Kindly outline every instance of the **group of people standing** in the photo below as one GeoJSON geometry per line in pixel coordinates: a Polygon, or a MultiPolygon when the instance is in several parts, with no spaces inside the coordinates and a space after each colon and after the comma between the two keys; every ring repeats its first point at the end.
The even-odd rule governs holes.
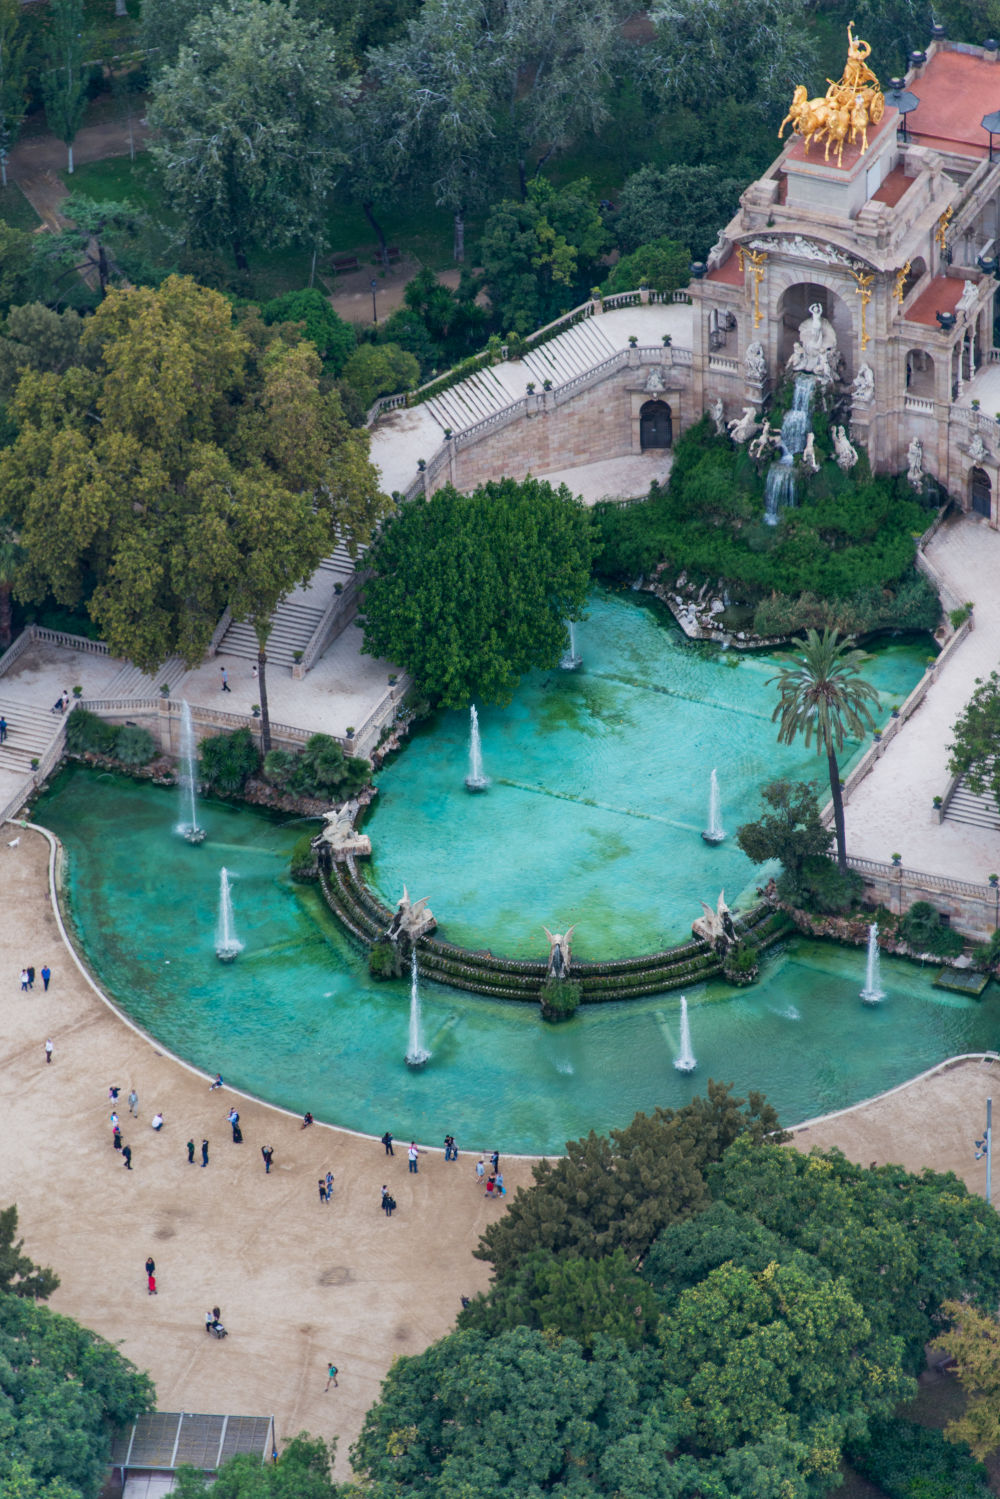
{"type": "MultiPolygon", "coordinates": [[[[36,970],[31,964],[22,968],[20,972],[20,984],[21,992],[28,992],[33,990],[36,976],[36,970]]],[[[42,979],[44,991],[48,991],[51,974],[50,967],[46,964],[42,967],[40,975],[42,979]]]]}

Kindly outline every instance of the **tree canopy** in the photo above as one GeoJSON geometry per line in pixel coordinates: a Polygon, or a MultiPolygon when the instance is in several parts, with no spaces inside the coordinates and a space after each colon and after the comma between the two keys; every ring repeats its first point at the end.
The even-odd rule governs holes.
{"type": "Polygon", "coordinates": [[[192,243],[213,249],[230,248],[239,267],[246,270],[248,253],[255,247],[272,248],[299,241],[315,248],[324,243],[326,206],[337,175],[346,159],[344,144],[355,85],[342,74],[335,33],[301,17],[294,3],[272,5],[264,0],[226,0],[190,22],[175,61],[161,70],[148,116],[156,132],[150,151],[164,175],[172,204],[184,217],[192,243]]]}
{"type": "Polygon", "coordinates": [[[524,334],[543,325],[582,300],[593,281],[597,258],[606,247],[607,234],[587,178],[559,190],[543,179],[532,180],[524,200],[505,199],[491,211],[482,237],[481,258],[491,298],[504,326],[524,334]]]}
{"type": "Polygon", "coordinates": [[[486,484],[467,496],[447,485],[430,497],[408,501],[382,530],[367,559],[373,573],[363,593],[364,651],[396,661],[412,673],[432,700],[452,708],[466,707],[471,700],[508,703],[520,677],[531,668],[555,665],[567,643],[566,620],[580,618],[586,594],[594,545],[589,513],[568,491],[530,478],[520,483],[506,479],[486,484]]]}
{"type": "Polygon", "coordinates": [[[80,360],[59,373],[26,369],[11,404],[19,435],[0,455],[0,508],[17,524],[26,555],[15,587],[18,598],[86,606],[111,649],[152,671],[174,652],[197,663],[226,604],[241,617],[259,620],[283,593],[308,576],[341,533],[352,547],[367,541],[385,503],[368,457],[368,434],[349,428],[335,393],[321,390],[319,358],[309,343],[291,344],[256,320],[237,324],[224,297],[173,276],[160,287],[112,291],[82,329],[80,360]]]}
{"type": "Polygon", "coordinates": [[[976,679],[976,691],[954,725],[955,741],[950,747],[949,769],[954,776],[965,776],[970,789],[979,795],[990,793],[1000,807],[1000,676],[995,671],[986,679],[976,679]]]}

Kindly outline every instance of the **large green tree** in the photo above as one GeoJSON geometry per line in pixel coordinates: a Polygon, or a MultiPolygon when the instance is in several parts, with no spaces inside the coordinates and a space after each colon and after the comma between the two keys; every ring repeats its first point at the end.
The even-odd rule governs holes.
{"type": "Polygon", "coordinates": [[[819,814],[816,783],[792,782],[777,779],[761,788],[761,798],[769,809],[757,821],[744,824],[737,829],[736,840],[739,847],[755,865],[778,859],[793,881],[797,879],[805,860],[828,854],[832,835],[822,822],[819,814]]]}
{"type": "Polygon", "coordinates": [[[84,17],[83,0],[51,0],[49,7],[49,29],[46,61],[40,76],[41,87],[48,126],[67,146],[68,173],[74,172],[73,144],[80,126],[86,105],[86,84],[83,47],[84,17]]]}
{"type": "Polygon", "coordinates": [[[668,108],[692,107],[710,117],[712,109],[730,100],[751,102],[757,108],[786,108],[793,82],[806,82],[816,73],[817,53],[806,0],[654,0],[649,12],[657,35],[640,60],[668,108]]]}
{"type": "Polygon", "coordinates": [[[24,23],[24,12],[20,0],[0,0],[0,186],[7,187],[7,158],[18,137],[26,109],[28,90],[27,28],[24,23]]]}
{"type": "Polygon", "coordinates": [[[26,601],[52,594],[61,605],[86,604],[110,648],[152,671],[175,651],[193,664],[199,660],[227,603],[242,617],[257,618],[308,573],[341,535],[353,549],[366,542],[386,503],[368,458],[368,434],[348,428],[336,394],[321,390],[319,357],[307,341],[292,346],[258,320],[237,327],[228,301],[186,279],[171,277],[158,289],[113,290],[86,324],[80,348],[89,365],[74,364],[62,374],[25,372],[11,406],[19,430],[16,442],[0,455],[0,509],[16,523],[26,555],[16,591],[26,601]]]}
{"type": "Polygon", "coordinates": [[[314,248],[323,243],[331,190],[346,159],[344,147],[355,86],[342,73],[335,34],[301,17],[294,3],[268,3],[264,0],[228,0],[190,22],[175,62],[160,70],[148,116],[157,133],[150,151],[163,173],[172,207],[183,216],[191,243],[215,250],[229,248],[241,270],[248,267],[248,254],[255,248],[274,249],[297,241],[314,248]]]}
{"type": "Polygon", "coordinates": [[[364,591],[364,651],[398,662],[416,677],[424,691],[446,707],[461,708],[474,699],[508,703],[520,677],[531,668],[555,665],[567,642],[565,620],[581,617],[595,544],[588,511],[568,491],[531,478],[521,482],[504,480],[489,483],[466,496],[450,486],[405,504],[383,530],[367,558],[373,574],[364,591]]]}
{"type": "Polygon", "coordinates": [[[331,1470],[336,1444],[301,1433],[284,1447],[276,1464],[261,1464],[260,1457],[238,1456],[223,1464],[215,1478],[209,1479],[199,1470],[182,1466],[178,1471],[175,1492],[177,1499],[198,1499],[210,1495],[215,1499],[339,1499],[357,1491],[351,1486],[343,1486],[332,1482],[331,1470]]]}
{"type": "Polygon", "coordinates": [[[584,177],[559,190],[541,177],[531,182],[524,200],[504,199],[492,210],[481,238],[481,260],[492,304],[503,326],[525,334],[543,325],[580,301],[594,280],[596,263],[607,243],[607,234],[588,180],[584,177]]]}
{"type": "Polygon", "coordinates": [[[817,752],[827,757],[839,867],[842,874],[847,874],[847,862],[842,791],[837,757],[848,735],[858,738],[875,727],[870,705],[878,703],[878,692],[859,675],[865,654],[854,646],[852,637],[842,638],[835,630],[824,630],[822,637],[812,628],[791,644],[799,654],[795,664],[782,669],[772,681],[778,685],[779,703],[771,718],[779,724],[778,742],[790,744],[801,734],[808,749],[815,737],[817,752]]]}

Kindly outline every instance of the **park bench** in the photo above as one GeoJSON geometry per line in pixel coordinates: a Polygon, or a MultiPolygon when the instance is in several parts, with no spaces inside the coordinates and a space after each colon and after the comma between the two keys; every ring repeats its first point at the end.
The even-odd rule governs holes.
{"type": "Polygon", "coordinates": [[[359,263],[356,257],[352,255],[334,255],[331,260],[332,270],[336,274],[352,271],[359,269],[359,263]]]}

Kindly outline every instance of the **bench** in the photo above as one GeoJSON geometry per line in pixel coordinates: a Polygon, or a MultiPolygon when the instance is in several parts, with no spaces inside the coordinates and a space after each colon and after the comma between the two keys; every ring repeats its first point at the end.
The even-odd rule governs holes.
{"type": "Polygon", "coordinates": [[[399,261],[401,257],[401,253],[398,247],[388,246],[386,252],[387,258],[390,263],[395,263],[399,261]]]}
{"type": "Polygon", "coordinates": [[[332,256],[331,262],[332,270],[336,274],[352,271],[359,269],[359,262],[355,256],[347,255],[332,256]]]}

